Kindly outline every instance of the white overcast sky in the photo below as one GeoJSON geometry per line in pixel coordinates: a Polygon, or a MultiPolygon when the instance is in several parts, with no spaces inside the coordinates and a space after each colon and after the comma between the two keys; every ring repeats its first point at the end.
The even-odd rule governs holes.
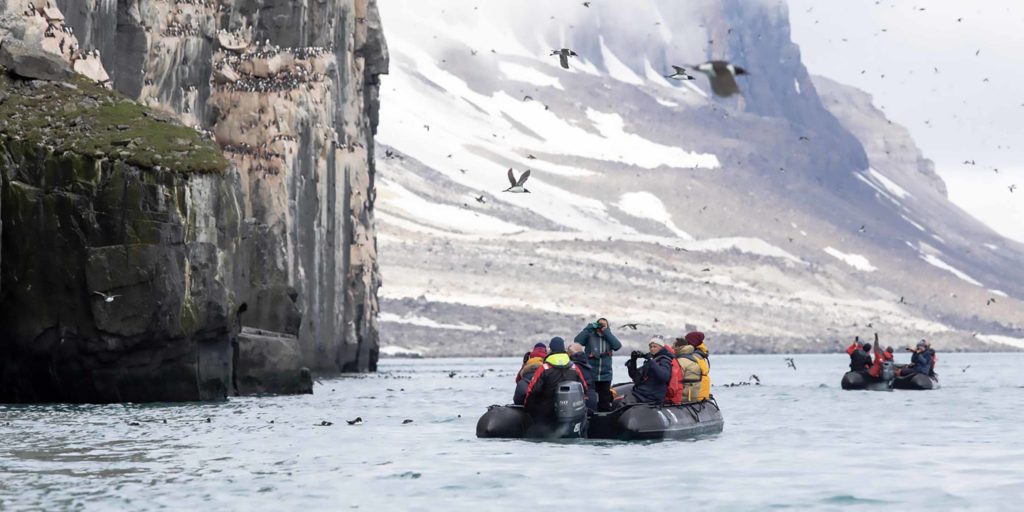
{"type": "Polygon", "coordinates": [[[873,95],[875,105],[885,110],[891,120],[907,127],[926,156],[935,161],[937,170],[947,183],[952,200],[1005,235],[1024,242],[1024,96],[1024,0],[808,0],[789,0],[793,39],[801,48],[803,60],[810,72],[861,88],[873,95]],[[977,166],[963,166],[963,160],[976,160],[977,166]],[[1008,187],[1012,184],[1022,187],[1011,194],[1008,187]]]}

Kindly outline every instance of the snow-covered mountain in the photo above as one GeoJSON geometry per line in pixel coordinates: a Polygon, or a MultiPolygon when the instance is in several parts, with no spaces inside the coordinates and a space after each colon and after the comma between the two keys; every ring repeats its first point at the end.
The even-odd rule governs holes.
{"type": "Polygon", "coordinates": [[[708,332],[719,351],[823,350],[852,337],[876,332],[894,346],[928,336],[942,350],[1024,345],[1024,246],[1002,238],[948,202],[944,184],[903,128],[889,123],[865,93],[809,74],[790,38],[786,3],[772,0],[675,2],[670,0],[559,2],[532,0],[465,2],[383,0],[380,7],[393,62],[382,86],[377,212],[382,275],[382,351],[439,354],[519,354],[534,341],[574,334],[584,320],[606,315],[614,323],[641,322],[639,330],[619,334],[640,347],[651,333],[675,335],[695,326],[708,332]],[[729,59],[751,72],[740,80],[742,98],[710,98],[707,81],[677,82],[664,78],[672,65],[692,64],[712,58],[729,59]],[[505,194],[507,168],[532,171],[527,194],[505,194]],[[564,71],[550,51],[565,46],[579,53],[564,71]]]}

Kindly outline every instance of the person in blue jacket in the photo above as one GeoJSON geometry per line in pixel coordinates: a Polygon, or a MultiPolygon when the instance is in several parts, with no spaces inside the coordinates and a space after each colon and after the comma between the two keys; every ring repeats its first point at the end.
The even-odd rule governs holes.
{"type": "Polygon", "coordinates": [[[600,317],[597,321],[587,324],[575,338],[575,342],[583,346],[591,365],[598,394],[598,412],[611,411],[612,397],[611,385],[613,377],[612,362],[612,356],[613,352],[621,349],[621,343],[611,331],[608,320],[600,317]]]}
{"type": "Polygon", "coordinates": [[[647,355],[637,351],[632,352],[630,360],[626,364],[630,378],[634,381],[634,386],[631,394],[624,397],[624,404],[641,403],[650,403],[659,404],[664,401],[672,370],[672,365],[675,355],[672,351],[666,349],[661,343],[653,339],[649,344],[650,351],[647,355]],[[637,360],[642,357],[646,360],[643,367],[637,370],[637,360]]]}
{"type": "Polygon", "coordinates": [[[899,376],[911,376],[917,373],[921,373],[929,376],[932,372],[933,358],[934,352],[930,352],[926,342],[922,340],[912,349],[910,348],[906,349],[914,352],[911,357],[911,361],[910,365],[899,370],[899,376]]]}
{"type": "Polygon", "coordinates": [[[586,384],[587,390],[585,402],[588,412],[595,412],[597,408],[598,396],[593,379],[593,370],[582,345],[575,343],[571,343],[567,348],[567,352],[570,356],[570,360],[579,368],[586,384]]]}

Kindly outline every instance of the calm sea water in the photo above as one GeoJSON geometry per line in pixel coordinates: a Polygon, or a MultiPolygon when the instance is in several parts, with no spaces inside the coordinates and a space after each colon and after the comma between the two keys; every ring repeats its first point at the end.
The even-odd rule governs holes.
{"type": "Polygon", "coordinates": [[[540,504],[555,510],[753,510],[777,508],[910,510],[935,509],[1019,510],[1024,494],[1024,354],[940,354],[941,391],[847,392],[837,386],[848,360],[845,355],[795,356],[796,370],[788,368],[782,356],[714,356],[712,375],[716,384],[743,381],[756,373],[763,385],[713,389],[727,420],[723,434],[695,441],[635,442],[542,442],[476,439],[475,422],[489,404],[510,402],[518,359],[387,360],[379,374],[321,381],[312,396],[234,399],[220,404],[72,406],[0,406],[0,509],[343,510],[519,510],[540,504]],[[350,427],[344,420],[362,417],[364,424],[350,427]]]}

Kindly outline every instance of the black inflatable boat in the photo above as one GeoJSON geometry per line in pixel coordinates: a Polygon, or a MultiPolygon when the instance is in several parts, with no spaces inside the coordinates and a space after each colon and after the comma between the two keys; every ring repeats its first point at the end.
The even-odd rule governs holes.
{"type": "Polygon", "coordinates": [[[873,377],[864,372],[849,371],[842,377],[841,384],[842,389],[847,390],[893,391],[894,381],[896,377],[896,366],[890,361],[885,361],[882,365],[879,377],[873,377]]]}
{"type": "MultiPolygon", "coordinates": [[[[595,439],[639,440],[662,439],[686,439],[723,432],[724,420],[716,402],[710,400],[701,403],[672,406],[645,404],[622,405],[610,412],[590,414],[578,431],[572,422],[557,421],[555,425],[542,427],[532,424],[524,408],[516,405],[491,406],[478,421],[476,433],[479,438],[558,438],[585,437],[595,439]]],[[[632,383],[613,386],[619,397],[618,403],[632,390],[632,383]]]]}
{"type": "Polygon", "coordinates": [[[916,373],[909,376],[899,376],[895,378],[894,385],[894,389],[909,390],[933,390],[941,388],[936,377],[925,375],[921,373],[916,373]]]}
{"type": "Polygon", "coordinates": [[[850,371],[843,375],[841,382],[842,389],[847,390],[891,391],[893,390],[895,378],[891,378],[887,380],[872,377],[861,372],[850,371]]]}

